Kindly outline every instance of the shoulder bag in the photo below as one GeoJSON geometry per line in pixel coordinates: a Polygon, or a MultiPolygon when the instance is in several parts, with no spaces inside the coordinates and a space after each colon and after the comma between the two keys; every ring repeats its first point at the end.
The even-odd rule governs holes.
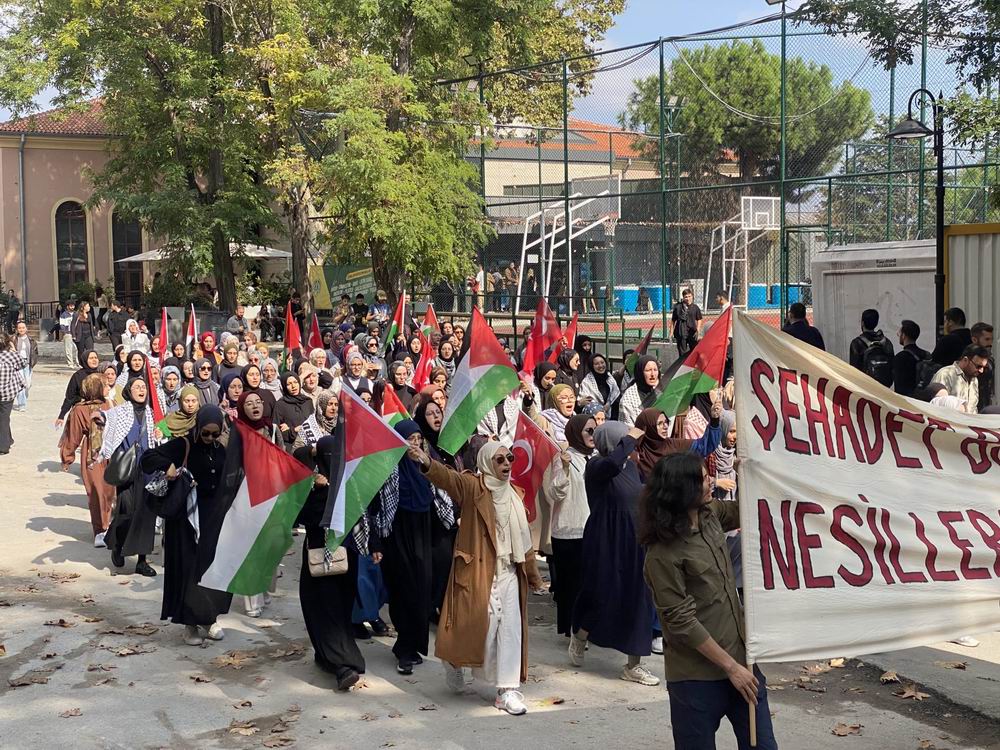
{"type": "Polygon", "coordinates": [[[348,569],[348,558],[346,549],[342,545],[332,552],[325,546],[321,548],[308,548],[308,568],[311,578],[345,574],[348,569]]]}
{"type": "MultiPolygon", "coordinates": [[[[189,456],[190,444],[186,438],[182,438],[185,444],[185,452],[183,461],[177,468],[177,476],[172,480],[167,480],[164,472],[157,472],[157,475],[163,474],[162,480],[166,480],[166,492],[153,491],[152,482],[146,486],[147,492],[147,502],[158,516],[168,520],[180,520],[188,516],[188,498],[195,483],[193,477],[187,469],[186,464],[189,456]]],[[[162,488],[163,481],[156,482],[162,488]]]]}
{"type": "Polygon", "coordinates": [[[104,472],[104,481],[108,484],[117,488],[126,486],[132,483],[137,461],[137,443],[125,449],[124,442],[111,454],[104,472]]]}

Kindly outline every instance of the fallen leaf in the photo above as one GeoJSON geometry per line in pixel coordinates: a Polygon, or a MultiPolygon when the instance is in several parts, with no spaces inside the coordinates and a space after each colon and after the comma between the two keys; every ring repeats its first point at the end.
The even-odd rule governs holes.
{"type": "Polygon", "coordinates": [[[188,677],[196,683],[209,683],[214,681],[213,677],[201,674],[197,674],[195,675],[191,675],[188,677]]]}
{"type": "Polygon", "coordinates": [[[0,600],[0,607],[11,607],[12,605],[10,601],[8,600],[0,600]]]}
{"type": "Polygon", "coordinates": [[[288,724],[281,721],[276,722],[270,730],[272,734],[278,734],[286,731],[290,728],[288,724]]]}
{"type": "Polygon", "coordinates": [[[89,664],[85,670],[89,672],[98,671],[110,671],[117,668],[117,667],[113,665],[97,664],[89,664]]]}
{"type": "Polygon", "coordinates": [[[967,662],[959,661],[933,661],[934,665],[947,669],[966,670],[967,668],[967,662]]]}
{"type": "Polygon", "coordinates": [[[70,628],[75,627],[76,624],[63,618],[59,618],[58,620],[52,620],[44,622],[44,625],[65,628],[70,628]]]}
{"type": "Polygon", "coordinates": [[[864,693],[866,692],[864,688],[858,687],[850,687],[852,688],[848,688],[848,692],[857,693],[864,693]]]}
{"type": "Polygon", "coordinates": [[[552,697],[545,700],[544,703],[552,705],[560,705],[565,703],[565,699],[561,697],[552,697]]]}
{"type": "Polygon", "coordinates": [[[69,573],[47,572],[45,573],[39,572],[37,577],[47,578],[58,583],[65,583],[81,578],[81,573],[69,573]]]}
{"type": "Polygon", "coordinates": [[[931,740],[921,739],[918,744],[918,750],[935,750],[935,745],[931,740]]]}
{"type": "Polygon", "coordinates": [[[86,623],[95,623],[102,622],[104,618],[87,616],[83,616],[81,619],[86,623]]]}
{"type": "Polygon", "coordinates": [[[104,635],[124,635],[125,633],[124,628],[108,627],[101,629],[98,633],[104,635]]]}
{"type": "Polygon", "coordinates": [[[159,627],[150,623],[144,623],[137,625],[129,625],[124,628],[125,635],[131,635],[146,636],[151,635],[159,631],[159,627]]]}
{"type": "Polygon", "coordinates": [[[837,658],[831,659],[828,663],[831,668],[841,668],[845,667],[846,660],[843,658],[837,658]]]}
{"type": "Polygon", "coordinates": [[[279,716],[279,720],[285,723],[293,723],[299,720],[300,716],[297,712],[289,712],[279,716]]]}
{"type": "Polygon", "coordinates": [[[245,662],[255,658],[258,656],[257,652],[251,651],[233,650],[213,659],[211,663],[218,668],[232,668],[238,670],[243,668],[245,662]]]}
{"type": "Polygon", "coordinates": [[[397,709],[393,709],[388,713],[388,718],[393,719],[402,717],[402,713],[397,709]]]}
{"type": "Polygon", "coordinates": [[[46,660],[54,658],[59,655],[56,653],[48,653],[41,655],[40,659],[42,660],[46,660]]]}
{"type": "Polygon", "coordinates": [[[863,725],[857,724],[848,725],[843,723],[838,723],[831,729],[831,733],[837,736],[861,735],[861,730],[863,725]]]}
{"type": "Polygon", "coordinates": [[[882,684],[895,683],[901,682],[895,671],[885,671],[880,677],[880,681],[882,684]]]}
{"type": "Polygon", "coordinates": [[[646,707],[630,705],[626,707],[628,711],[643,711],[647,710],[646,707]]]}
{"type": "Polygon", "coordinates": [[[305,651],[305,647],[299,643],[291,643],[287,648],[278,650],[271,653],[270,655],[275,658],[279,658],[302,655],[305,651]]]}
{"type": "Polygon", "coordinates": [[[287,711],[291,713],[300,713],[303,709],[297,704],[293,704],[288,707],[287,711]]]}
{"type": "Polygon", "coordinates": [[[18,677],[8,679],[8,684],[14,688],[26,686],[34,684],[46,684],[49,679],[48,675],[53,671],[47,668],[43,670],[32,670],[18,677]]]}
{"type": "Polygon", "coordinates": [[[259,729],[253,721],[242,721],[232,720],[228,730],[230,734],[244,736],[251,736],[259,732],[259,729]]]}
{"type": "Polygon", "coordinates": [[[68,718],[81,716],[83,714],[79,708],[73,708],[60,713],[59,716],[62,718],[68,718]]]}
{"type": "Polygon", "coordinates": [[[420,711],[433,711],[437,710],[437,706],[433,704],[429,704],[418,707],[420,711]]]}
{"type": "Polygon", "coordinates": [[[128,644],[121,646],[110,646],[105,649],[119,657],[125,657],[138,654],[150,653],[157,650],[155,646],[148,644],[128,644]]]}
{"type": "Polygon", "coordinates": [[[113,676],[109,676],[99,680],[94,683],[97,686],[116,683],[117,682],[117,678],[113,676]]]}
{"type": "Polygon", "coordinates": [[[819,675],[827,672],[831,669],[827,664],[819,663],[802,666],[802,670],[808,675],[819,675]]]}
{"type": "Polygon", "coordinates": [[[130,581],[127,579],[119,582],[119,586],[120,585],[124,586],[129,585],[130,581]]]}
{"type": "Polygon", "coordinates": [[[893,694],[902,699],[913,699],[917,701],[922,701],[927,698],[931,698],[930,694],[920,692],[916,684],[911,683],[903,686],[900,690],[894,691],[893,694]]]}
{"type": "Polygon", "coordinates": [[[370,713],[365,713],[360,716],[360,720],[371,722],[376,720],[377,718],[376,716],[370,713]]]}
{"type": "Polygon", "coordinates": [[[96,602],[92,594],[86,594],[81,597],[80,601],[82,605],[92,604],[96,602]]]}
{"type": "Polygon", "coordinates": [[[825,693],[827,689],[821,686],[808,683],[798,683],[798,687],[812,692],[819,693],[825,693]]]}
{"type": "Polygon", "coordinates": [[[271,748],[286,747],[294,744],[296,739],[286,736],[267,737],[262,743],[264,747],[271,748]]]}
{"type": "Polygon", "coordinates": [[[6,649],[4,645],[0,643],[0,657],[5,656],[6,656],[6,649]]]}
{"type": "Polygon", "coordinates": [[[234,708],[239,709],[251,708],[253,703],[249,700],[243,700],[236,703],[232,704],[234,708]]]}
{"type": "Polygon", "coordinates": [[[26,584],[28,585],[17,586],[15,590],[22,593],[38,593],[39,591],[38,587],[34,584],[26,584]]]}

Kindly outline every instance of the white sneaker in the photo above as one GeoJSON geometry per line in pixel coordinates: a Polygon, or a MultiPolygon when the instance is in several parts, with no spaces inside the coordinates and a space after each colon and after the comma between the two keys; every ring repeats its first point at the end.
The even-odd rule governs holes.
{"type": "Polygon", "coordinates": [[[105,537],[105,532],[101,532],[95,535],[94,542],[94,548],[106,548],[105,537]]]}
{"type": "Polygon", "coordinates": [[[254,608],[246,611],[246,615],[251,618],[259,618],[262,613],[262,609],[258,608],[254,608]]]}
{"type": "Polygon", "coordinates": [[[191,646],[199,646],[203,644],[203,639],[200,634],[197,626],[185,625],[184,644],[191,646]]]}
{"type": "Polygon", "coordinates": [[[640,664],[632,667],[625,666],[620,676],[622,680],[630,681],[647,686],[658,686],[661,680],[640,664]]]}
{"type": "Polygon", "coordinates": [[[663,638],[660,636],[652,639],[651,648],[652,653],[655,654],[662,655],[664,650],[663,643],[663,638]]]}
{"type": "Polygon", "coordinates": [[[463,668],[455,666],[446,661],[443,662],[446,684],[451,691],[457,694],[462,694],[466,688],[464,671],[463,668]]]}
{"type": "Polygon", "coordinates": [[[522,715],[527,712],[527,707],[523,701],[524,695],[520,692],[513,689],[506,689],[502,693],[498,694],[495,700],[495,707],[500,710],[515,716],[522,715]]]}
{"type": "Polygon", "coordinates": [[[951,640],[951,643],[971,648],[980,646],[980,641],[973,637],[969,636],[964,636],[959,638],[951,640]]]}
{"type": "Polygon", "coordinates": [[[568,654],[571,664],[576,667],[583,666],[586,651],[587,641],[579,638],[574,634],[570,636],[568,648],[568,654]]]}
{"type": "Polygon", "coordinates": [[[223,629],[218,622],[213,622],[205,631],[205,636],[212,640],[219,641],[223,639],[225,634],[223,629]]]}

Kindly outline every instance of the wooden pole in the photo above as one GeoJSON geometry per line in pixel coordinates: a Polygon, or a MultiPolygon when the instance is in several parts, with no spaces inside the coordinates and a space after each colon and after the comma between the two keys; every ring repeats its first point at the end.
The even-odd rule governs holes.
{"type": "MultiPolygon", "coordinates": [[[[749,723],[750,745],[752,747],[757,747],[757,742],[756,709],[756,705],[752,703],[748,703],[749,713],[749,723]]],[[[753,673],[753,664],[749,662],[747,666],[752,675],[753,673]]]]}

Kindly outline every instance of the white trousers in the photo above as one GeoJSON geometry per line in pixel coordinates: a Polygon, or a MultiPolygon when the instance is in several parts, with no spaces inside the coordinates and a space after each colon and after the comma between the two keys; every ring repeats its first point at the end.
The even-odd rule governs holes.
{"type": "Polygon", "coordinates": [[[473,669],[473,677],[493,684],[499,689],[515,689],[520,686],[521,660],[521,617],[518,580],[514,564],[498,564],[493,583],[489,603],[489,625],[486,639],[484,663],[482,668],[473,669]]]}
{"type": "Polygon", "coordinates": [[[63,336],[64,349],[67,366],[75,368],[79,368],[79,363],[77,359],[77,348],[69,333],[64,333],[63,336]]]}

